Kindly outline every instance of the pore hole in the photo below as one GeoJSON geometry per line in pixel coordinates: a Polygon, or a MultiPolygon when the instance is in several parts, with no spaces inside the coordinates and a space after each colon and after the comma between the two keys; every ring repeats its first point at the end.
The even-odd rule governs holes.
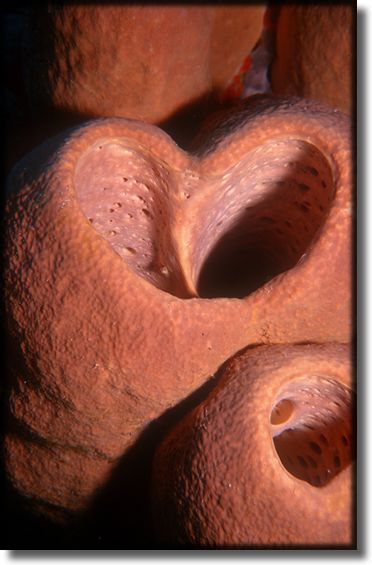
{"type": "Polygon", "coordinates": [[[278,425],[288,421],[292,414],[294,409],[293,403],[288,399],[281,399],[273,408],[271,414],[270,421],[272,425],[278,425]]]}

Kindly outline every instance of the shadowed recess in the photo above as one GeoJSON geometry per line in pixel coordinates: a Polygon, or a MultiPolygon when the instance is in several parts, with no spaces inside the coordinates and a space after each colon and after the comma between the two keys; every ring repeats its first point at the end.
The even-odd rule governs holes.
{"type": "Polygon", "coordinates": [[[195,258],[198,295],[205,298],[222,297],[245,297],[281,273],[293,268],[308,251],[327,215],[334,193],[332,174],[328,161],[316,147],[302,140],[274,140],[258,147],[246,155],[244,159],[229,169],[224,175],[219,195],[208,210],[209,218],[205,217],[205,227],[200,239],[200,247],[195,258]]]}
{"type": "Polygon", "coordinates": [[[333,478],[350,464],[354,457],[353,453],[351,428],[353,393],[350,389],[333,379],[321,376],[308,376],[291,381],[279,394],[272,409],[270,417],[271,430],[275,449],[283,465],[290,474],[316,487],[321,487],[330,482],[333,478]]]}

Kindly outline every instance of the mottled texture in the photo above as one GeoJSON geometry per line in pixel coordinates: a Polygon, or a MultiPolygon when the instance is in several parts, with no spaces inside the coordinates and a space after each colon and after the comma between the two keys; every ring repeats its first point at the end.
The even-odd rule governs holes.
{"type": "Polygon", "coordinates": [[[48,507],[81,509],[147,423],[202,385],[228,357],[249,344],[301,342],[349,341],[351,336],[350,240],[352,188],[349,121],[346,116],[306,101],[269,98],[246,104],[210,134],[209,142],[192,155],[180,150],[164,132],[151,125],[119,118],[94,121],[43,144],[18,164],[9,179],[6,224],[4,277],[10,366],[9,429],[5,444],[8,475],[21,493],[44,502],[48,507]]]}
{"type": "Polygon", "coordinates": [[[276,57],[272,66],[271,77],[273,92],[282,95],[297,95],[319,100],[340,109],[348,114],[352,113],[353,36],[355,32],[354,9],[353,5],[345,3],[338,5],[282,5],[277,26],[276,57]]]}
{"type": "Polygon", "coordinates": [[[51,6],[35,10],[33,21],[27,67],[29,91],[34,105],[42,109],[46,105],[90,116],[114,116],[133,117],[155,123],[168,119],[176,112],[205,98],[215,102],[239,66],[244,56],[249,53],[260,36],[265,5],[200,6],[144,5],[79,5],[51,6]]]}
{"type": "Polygon", "coordinates": [[[348,545],[352,543],[353,534],[352,501],[352,438],[350,433],[352,416],[352,376],[349,347],[338,344],[319,345],[265,346],[248,350],[229,361],[208,397],[173,428],[157,450],[153,467],[153,505],[154,527],[164,547],[220,547],[348,545]],[[272,438],[284,430],[287,436],[296,435],[298,440],[293,444],[287,437],[286,456],[291,458],[292,466],[289,470],[281,463],[272,438]],[[315,467],[314,476],[328,477],[325,486],[314,485],[304,471],[304,467],[310,472],[315,467]],[[292,405],[292,411],[282,412],[278,422],[277,404],[284,399],[292,405]],[[307,412],[303,412],[300,398],[308,404],[307,412]],[[301,478],[292,469],[302,468],[301,478]]]}

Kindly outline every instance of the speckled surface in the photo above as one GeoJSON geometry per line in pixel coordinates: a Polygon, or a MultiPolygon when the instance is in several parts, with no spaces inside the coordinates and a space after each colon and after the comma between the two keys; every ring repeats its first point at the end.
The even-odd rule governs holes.
{"type": "Polygon", "coordinates": [[[48,105],[93,117],[106,116],[119,116],[136,118],[155,123],[168,119],[177,111],[205,97],[212,104],[223,90],[243,58],[253,48],[261,33],[265,5],[205,6],[162,6],[110,5],[88,5],[51,6],[33,10],[30,29],[30,45],[27,62],[28,87],[34,107],[48,105]]]}
{"type": "Polygon", "coordinates": [[[350,121],[340,113],[306,101],[267,98],[244,104],[210,135],[208,142],[192,155],[181,150],[165,133],[155,127],[130,120],[106,119],[85,125],[41,146],[20,163],[9,178],[4,275],[11,365],[9,430],[5,445],[8,472],[16,488],[47,513],[83,509],[121,457],[134,443],[147,424],[204,384],[226,359],[248,344],[350,341],[352,328],[350,271],[351,189],[350,121]],[[199,298],[199,279],[211,248],[227,236],[220,259],[240,252],[251,261],[263,260],[263,276],[241,299],[225,295],[232,279],[221,286],[204,279],[204,292],[222,292],[221,298],[199,298]],[[116,248],[108,229],[122,229],[122,245],[133,249],[139,241],[138,254],[144,261],[134,265],[132,257],[116,248]],[[130,231],[120,214],[143,214],[143,209],[150,211],[130,231]],[[161,210],[167,219],[159,236],[150,217],[161,210]],[[287,216],[296,226],[298,242],[285,227],[287,216]],[[144,209],[144,186],[155,203],[144,209]],[[238,216],[241,223],[240,236],[230,230],[238,216]],[[148,269],[145,254],[153,253],[154,272],[148,269]],[[116,192],[125,186],[126,195],[122,202],[116,192]],[[109,220],[117,214],[118,226],[111,228],[109,220]],[[276,241],[274,226],[284,232],[276,241]],[[237,185],[234,197],[229,198],[230,187],[237,185]],[[218,222],[226,222],[223,234],[218,222]],[[103,188],[110,188],[107,200],[103,188]]]}
{"type": "MultiPolygon", "coordinates": [[[[219,386],[221,358],[249,342],[250,362],[228,362],[234,382],[234,366],[240,366],[250,383],[253,371],[265,375],[265,363],[274,356],[286,366],[292,351],[312,352],[315,345],[290,347],[282,357],[274,351],[290,341],[323,341],[316,350],[329,350],[329,340],[348,341],[351,333],[350,233],[352,220],[349,125],[335,107],[350,112],[354,12],[348,6],[269,6],[264,17],[261,39],[249,53],[260,30],[263,7],[148,7],[147,15],[136,7],[41,7],[10,4],[1,9],[3,80],[1,91],[6,144],[2,157],[5,171],[43,140],[96,115],[127,113],[157,121],[187,153],[178,151],[166,136],[133,134],[134,123],[99,130],[84,138],[75,128],[25,161],[25,174],[14,183],[23,196],[13,202],[9,219],[13,274],[6,276],[10,297],[5,356],[10,366],[0,375],[0,407],[5,409],[7,437],[0,455],[1,547],[42,548],[37,555],[44,559],[47,548],[79,548],[79,556],[102,549],[164,549],[174,533],[173,523],[159,535],[150,512],[151,491],[159,493],[161,481],[151,489],[152,458],[165,434],[180,434],[177,423],[185,417],[189,428],[180,440],[180,452],[194,430],[194,406],[229,394],[219,386]],[[206,127],[194,144],[189,144],[203,117],[257,92],[271,92],[294,94],[328,102],[328,111],[299,100],[297,118],[283,100],[281,106],[251,98],[252,108],[224,115],[224,127],[206,127]],[[216,375],[201,374],[218,366],[216,375]],[[148,300],[141,305],[141,296],[149,291],[148,300]],[[154,333],[152,345],[144,336],[154,333]]],[[[355,429],[350,429],[350,390],[339,381],[338,363],[324,363],[319,356],[315,374],[289,378],[274,395],[264,424],[274,451],[275,474],[301,486],[298,492],[318,491],[319,508],[309,507],[307,549],[317,544],[316,520],[333,488],[349,485],[345,497],[341,488],[338,509],[352,497],[356,513],[356,496],[347,480],[355,429]]],[[[259,501],[244,507],[230,496],[252,489],[243,470],[233,482],[224,465],[210,474],[206,458],[199,454],[199,475],[187,479],[209,490],[208,473],[218,480],[209,502],[221,494],[229,511],[221,533],[213,513],[185,504],[191,516],[192,545],[199,546],[198,527],[211,545],[230,536],[232,521],[241,515],[240,532],[258,509],[264,517],[268,507],[259,501]]],[[[295,498],[288,496],[289,512],[275,529],[260,517],[262,539],[254,547],[276,547],[275,532],[292,548],[305,533],[298,531],[307,511],[292,525],[295,498]]],[[[224,402],[225,428],[217,438],[220,459],[240,464],[243,437],[231,453],[223,441],[230,433],[229,402],[224,402]]],[[[326,547],[345,547],[336,511],[324,530],[326,547]]],[[[252,527],[239,545],[252,544],[252,527]]],[[[193,459],[186,448],[186,476],[193,459]]],[[[205,426],[199,431],[209,443],[205,426]]],[[[352,515],[344,512],[344,526],[352,515]]],[[[269,507],[270,518],[279,516],[269,507]]]]}
{"type": "Polygon", "coordinates": [[[313,5],[303,6],[298,4],[284,5],[281,9],[277,24],[276,45],[276,54],[271,71],[271,78],[273,93],[281,95],[297,95],[321,101],[352,115],[353,111],[353,69],[354,63],[353,54],[356,13],[356,6],[351,3],[345,3],[338,5],[313,5]]]}
{"type": "Polygon", "coordinates": [[[347,446],[342,440],[342,430],[350,430],[352,416],[351,401],[352,372],[349,347],[338,344],[323,345],[267,346],[250,349],[236,357],[225,366],[215,387],[203,401],[172,429],[156,452],[153,470],[153,510],[154,526],[164,547],[203,548],[296,547],[335,546],[346,547],[352,543],[353,531],[352,478],[350,435],[345,435],[347,446]],[[269,423],[278,402],[284,398],[292,404],[294,411],[301,410],[300,396],[310,401],[306,416],[288,414],[283,417],[285,427],[298,437],[289,451],[291,456],[302,469],[316,467],[318,475],[333,473],[333,479],[321,487],[311,483],[309,477],[298,477],[293,472],[286,469],[279,458],[273,440],[275,425],[269,423]],[[330,387],[341,392],[333,397],[339,402],[330,411],[327,406],[330,387]]]}

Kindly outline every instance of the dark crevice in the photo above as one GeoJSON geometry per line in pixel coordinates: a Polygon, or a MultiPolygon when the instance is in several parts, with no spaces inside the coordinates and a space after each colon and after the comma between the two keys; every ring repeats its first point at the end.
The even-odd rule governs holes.
{"type": "MultiPolygon", "coordinates": [[[[219,187],[221,193],[215,206],[211,205],[208,220],[208,234],[210,238],[216,234],[214,243],[204,256],[198,269],[197,282],[198,295],[203,298],[228,297],[244,298],[280,274],[294,267],[305,257],[327,217],[329,208],[334,195],[334,189],[331,172],[326,158],[313,146],[300,140],[273,140],[253,151],[246,162],[237,164],[231,172],[228,185],[219,187]],[[297,160],[288,161],[288,155],[297,151],[297,160]],[[322,189],[321,182],[326,182],[327,192],[322,189]],[[222,214],[218,207],[226,209],[226,214],[222,214]],[[228,196],[223,197],[224,190],[228,196]],[[249,172],[254,167],[254,173],[249,172]]],[[[203,234],[203,243],[207,237],[203,234]]]]}

